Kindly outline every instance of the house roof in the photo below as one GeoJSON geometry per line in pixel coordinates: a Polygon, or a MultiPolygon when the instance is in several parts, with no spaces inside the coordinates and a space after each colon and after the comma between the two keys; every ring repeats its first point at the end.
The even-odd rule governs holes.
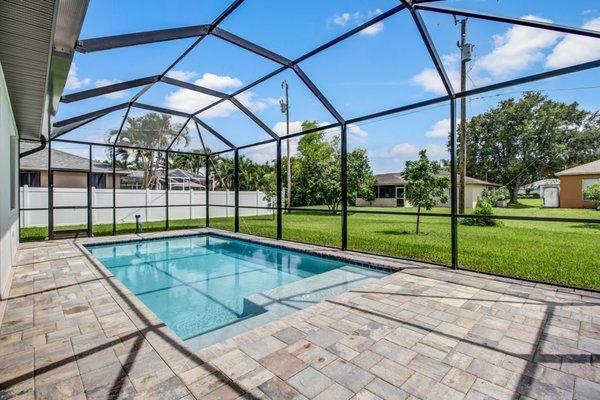
{"type": "MultiPolygon", "coordinates": [[[[52,149],[51,158],[52,164],[52,168],[56,170],[83,171],[87,171],[89,162],[89,159],[56,149],[52,149]]],[[[28,171],[46,171],[48,168],[48,150],[42,150],[24,157],[20,161],[20,169],[28,171]]],[[[97,172],[112,173],[112,165],[105,164],[92,160],[92,172],[97,172]]],[[[38,146],[38,144],[25,142],[21,141],[21,151],[26,151],[38,146]]],[[[116,174],[127,175],[130,171],[120,169],[116,169],[116,174]]]]}
{"type": "Polygon", "coordinates": [[[585,164],[564,170],[559,172],[555,174],[556,176],[575,175],[583,175],[600,174],[600,159],[595,161],[585,164]]]}
{"type": "MultiPolygon", "coordinates": [[[[374,175],[377,181],[379,186],[390,185],[405,185],[406,182],[401,172],[395,173],[378,174],[374,175]]],[[[466,176],[466,184],[471,185],[494,186],[498,187],[502,185],[486,181],[481,180],[466,176]]],[[[442,171],[439,176],[443,176],[450,177],[450,173],[446,171],[442,171]]]]}
{"type": "Polygon", "coordinates": [[[560,184],[560,180],[556,178],[551,178],[547,179],[544,179],[533,182],[522,186],[521,188],[524,189],[537,189],[541,186],[559,185],[560,184]]]}

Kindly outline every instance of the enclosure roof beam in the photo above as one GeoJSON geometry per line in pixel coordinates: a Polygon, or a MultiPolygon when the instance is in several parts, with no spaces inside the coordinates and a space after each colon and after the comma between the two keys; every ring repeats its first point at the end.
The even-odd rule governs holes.
{"type": "Polygon", "coordinates": [[[403,4],[396,6],[389,10],[378,15],[372,19],[339,36],[320,46],[308,52],[296,59],[292,61],[292,64],[297,64],[311,57],[348,38],[377,23],[382,21],[387,18],[397,13],[406,8],[407,7],[403,4]]]}
{"type": "Polygon", "coordinates": [[[98,116],[102,116],[114,111],[116,111],[128,107],[129,103],[122,103],[117,105],[98,110],[67,119],[55,122],[52,127],[61,127],[77,122],[90,119],[98,116]]]}
{"type": "Polygon", "coordinates": [[[188,123],[191,119],[191,117],[190,115],[184,124],[182,124],[182,125],[178,132],[172,140],[166,150],[169,151],[173,145],[179,138],[181,134],[186,127],[188,123]]]}
{"type": "Polygon", "coordinates": [[[507,23],[554,31],[570,34],[585,36],[600,39],[600,31],[586,29],[561,25],[547,22],[518,18],[513,18],[501,16],[468,10],[455,9],[453,8],[415,4],[414,7],[418,9],[440,13],[476,18],[498,22],[507,23]]]}
{"type": "Polygon", "coordinates": [[[76,45],[75,50],[81,53],[88,53],[118,48],[173,40],[208,35],[210,30],[210,25],[197,25],[192,26],[141,32],[79,40],[76,45]]]}
{"type": "Polygon", "coordinates": [[[236,107],[246,115],[263,130],[270,136],[274,139],[278,139],[278,136],[274,132],[246,107],[238,100],[234,97],[231,97],[230,100],[236,107]]]}
{"type": "Polygon", "coordinates": [[[143,103],[139,103],[137,102],[132,104],[133,107],[138,108],[145,109],[151,111],[178,116],[184,117],[188,118],[191,117],[191,114],[186,113],[166,108],[156,106],[143,103]]]}
{"type": "Polygon", "coordinates": [[[527,83],[564,75],[572,73],[591,69],[600,67],[600,60],[593,61],[553,70],[511,80],[489,85],[457,93],[455,97],[459,98],[466,97],[495,90],[527,83]]]}
{"type": "Polygon", "coordinates": [[[202,127],[208,131],[214,136],[217,138],[233,150],[237,147],[234,145],[215,130],[211,127],[195,116],[192,116],[192,119],[196,122],[202,127]]]}
{"type": "Polygon", "coordinates": [[[193,120],[194,123],[196,127],[203,151],[204,155],[206,155],[208,154],[208,150],[207,150],[203,139],[202,136],[200,128],[195,120],[193,120]]]}
{"type": "Polygon", "coordinates": [[[99,87],[70,94],[62,96],[60,101],[63,103],[69,103],[116,92],[149,84],[156,82],[160,79],[160,75],[156,75],[132,80],[99,87]]]}
{"type": "Polygon", "coordinates": [[[232,13],[245,1],[243,0],[236,0],[230,4],[212,23],[210,26],[211,30],[218,26],[218,25],[222,22],[232,13]]]}
{"type": "Polygon", "coordinates": [[[58,138],[71,131],[98,119],[104,115],[96,115],[98,116],[93,116],[89,118],[77,121],[64,125],[60,127],[53,127],[51,131],[51,135],[50,136],[51,140],[58,138]]]}
{"type": "Polygon", "coordinates": [[[329,112],[340,124],[345,122],[343,118],[328,100],[312,81],[308,77],[300,67],[300,66],[296,64],[292,67],[295,72],[298,76],[315,96],[329,112]]]}
{"type": "Polygon", "coordinates": [[[408,6],[412,17],[422,39],[433,62],[440,78],[448,95],[452,97],[454,96],[454,90],[434,44],[430,36],[426,26],[420,14],[411,4],[407,3],[407,0],[402,0],[402,2],[408,6]]]}
{"type": "Polygon", "coordinates": [[[215,27],[211,33],[216,36],[235,45],[282,65],[290,66],[291,60],[254,43],[240,37],[221,28],[215,27]]]}
{"type": "Polygon", "coordinates": [[[163,76],[159,81],[175,86],[205,94],[215,97],[223,99],[228,98],[228,94],[208,88],[200,86],[183,81],[172,78],[167,76],[163,76]]]}

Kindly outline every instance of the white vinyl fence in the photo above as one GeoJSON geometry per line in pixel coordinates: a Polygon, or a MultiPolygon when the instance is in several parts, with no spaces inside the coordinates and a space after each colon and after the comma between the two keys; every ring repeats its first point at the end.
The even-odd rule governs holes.
{"type": "MultiPolygon", "coordinates": [[[[157,221],[166,219],[165,207],[155,207],[165,205],[166,194],[164,190],[116,189],[116,206],[125,208],[116,208],[116,223],[135,222],[135,215],[140,215],[142,221],[157,221]]],[[[169,220],[205,218],[206,210],[205,204],[206,196],[205,191],[181,191],[169,190],[169,220]]],[[[92,194],[91,198],[93,207],[110,207],[110,209],[92,210],[92,224],[112,224],[113,218],[113,189],[100,189],[92,188],[92,194]]],[[[233,217],[235,210],[231,207],[222,206],[234,206],[234,191],[211,191],[209,195],[210,211],[210,217],[233,217]]],[[[55,207],[61,207],[68,206],[75,207],[87,205],[87,188],[55,188],[53,192],[53,202],[55,207]]],[[[20,204],[22,209],[37,208],[48,208],[48,195],[47,188],[32,188],[24,185],[21,189],[20,204]]],[[[87,209],[54,209],[54,224],[58,226],[63,225],[87,224],[87,209]]],[[[48,214],[46,210],[37,211],[23,211],[21,215],[21,227],[48,226],[48,214]]],[[[261,191],[239,191],[240,207],[270,207],[261,191]]],[[[246,216],[271,214],[275,211],[255,208],[239,208],[240,216],[246,216]]]]}

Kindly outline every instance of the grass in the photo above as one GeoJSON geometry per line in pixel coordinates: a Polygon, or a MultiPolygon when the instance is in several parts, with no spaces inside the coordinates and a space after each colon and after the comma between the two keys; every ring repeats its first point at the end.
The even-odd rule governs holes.
{"type": "MultiPolygon", "coordinates": [[[[583,223],[503,220],[500,227],[477,227],[458,225],[459,264],[474,270],[576,286],[600,289],[600,258],[598,254],[600,239],[600,223],[583,223]]],[[[354,212],[365,208],[350,208],[348,218],[348,247],[352,250],[449,265],[451,259],[450,230],[450,219],[446,216],[421,216],[421,234],[415,235],[416,216],[398,215],[369,214],[354,212]]],[[[312,210],[283,213],[283,239],[336,247],[340,246],[341,226],[341,216],[312,210]]],[[[547,217],[587,218],[600,220],[600,212],[594,210],[574,209],[541,209],[539,199],[523,199],[520,205],[494,209],[496,215],[509,215],[547,217]]],[[[261,236],[276,237],[276,220],[272,215],[240,217],[240,231],[261,236]]],[[[28,228],[21,231],[23,240],[39,240],[46,236],[46,229],[28,228]]],[[[170,228],[204,227],[204,220],[170,220],[170,228]]],[[[211,227],[233,230],[233,218],[211,218],[211,227]]],[[[94,235],[112,234],[112,225],[94,225],[94,235]]],[[[146,222],[143,231],[164,230],[164,222],[146,222]]],[[[134,224],[119,224],[118,233],[134,232],[134,224]]],[[[416,211],[409,208],[397,209],[372,207],[368,210],[399,211],[416,211]]],[[[430,211],[447,215],[449,210],[439,208],[430,211]]]]}

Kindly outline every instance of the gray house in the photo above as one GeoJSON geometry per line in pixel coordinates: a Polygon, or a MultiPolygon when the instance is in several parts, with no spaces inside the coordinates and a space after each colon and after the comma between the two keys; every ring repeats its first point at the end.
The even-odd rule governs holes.
{"type": "MultiPolygon", "coordinates": [[[[356,206],[363,206],[390,207],[410,207],[409,201],[405,198],[405,192],[406,182],[401,172],[389,173],[375,175],[378,184],[374,187],[376,198],[372,201],[367,201],[361,198],[357,198],[356,206]]],[[[481,196],[485,188],[496,188],[501,186],[501,185],[469,177],[466,177],[465,194],[465,203],[468,208],[474,207],[477,201],[481,196]]],[[[443,171],[439,175],[449,177],[449,172],[443,171]]],[[[449,202],[438,205],[442,207],[449,207],[449,202]]]]}

